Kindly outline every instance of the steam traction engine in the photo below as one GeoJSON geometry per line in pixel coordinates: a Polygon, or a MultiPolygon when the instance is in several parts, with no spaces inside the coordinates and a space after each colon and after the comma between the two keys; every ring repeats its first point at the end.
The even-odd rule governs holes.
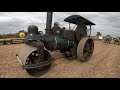
{"type": "Polygon", "coordinates": [[[22,67],[24,69],[31,75],[35,76],[37,74],[49,69],[54,60],[51,55],[49,51],[53,51],[58,50],[62,53],[63,53],[64,57],[68,59],[76,59],[83,62],[88,61],[92,55],[94,50],[94,43],[92,39],[87,35],[87,25],[90,26],[89,32],[90,31],[91,33],[91,25],[95,25],[95,24],[79,15],[73,15],[68,17],[64,19],[64,21],[69,22],[69,30],[67,30],[64,26],[63,28],[59,27],[59,23],[58,25],[57,21],[51,29],[52,23],[52,17],[53,13],[51,12],[47,12],[46,31],[46,33],[42,35],[41,36],[39,32],[38,34],[38,27],[34,25],[29,26],[28,29],[28,33],[25,39],[25,43],[20,49],[20,50],[16,56],[22,67]],[[70,29],[70,23],[75,24],[76,27],[75,30],[70,29]]]}
{"type": "Polygon", "coordinates": [[[109,43],[112,41],[112,37],[110,35],[106,35],[108,36],[103,37],[103,42],[111,44],[109,43]]]}
{"type": "Polygon", "coordinates": [[[119,45],[120,43],[120,37],[115,37],[117,38],[113,38],[114,44],[115,44],[119,45]]]}

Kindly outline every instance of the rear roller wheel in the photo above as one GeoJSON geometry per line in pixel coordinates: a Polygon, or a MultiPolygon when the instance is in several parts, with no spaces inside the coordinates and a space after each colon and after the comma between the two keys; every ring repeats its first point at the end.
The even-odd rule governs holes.
{"type": "Polygon", "coordinates": [[[83,62],[88,61],[91,57],[93,53],[94,49],[94,43],[92,39],[87,37],[85,37],[81,39],[78,45],[77,50],[77,56],[78,60],[82,61],[83,62]]]}
{"type": "MultiPolygon", "coordinates": [[[[51,64],[38,68],[30,69],[26,69],[27,73],[28,73],[32,76],[39,76],[43,74],[50,68],[51,64]]],[[[26,65],[37,64],[37,63],[38,59],[37,61],[38,57],[38,52],[37,51],[33,51],[35,52],[31,53],[26,61],[26,65]]],[[[51,57],[51,56],[49,52],[45,50],[44,51],[44,61],[46,61],[52,58],[51,57]]]]}

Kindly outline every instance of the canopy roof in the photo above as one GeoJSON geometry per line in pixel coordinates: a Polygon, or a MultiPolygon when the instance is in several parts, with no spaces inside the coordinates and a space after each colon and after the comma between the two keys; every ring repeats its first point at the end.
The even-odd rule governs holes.
{"type": "Polygon", "coordinates": [[[88,25],[97,25],[92,22],[79,15],[73,15],[71,16],[70,16],[64,19],[64,21],[75,24],[79,25],[81,23],[88,25]]]}

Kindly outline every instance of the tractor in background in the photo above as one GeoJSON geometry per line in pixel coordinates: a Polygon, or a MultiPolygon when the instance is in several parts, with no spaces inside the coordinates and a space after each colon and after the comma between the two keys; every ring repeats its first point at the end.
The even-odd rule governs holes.
{"type": "Polygon", "coordinates": [[[20,30],[18,34],[12,35],[11,38],[6,38],[0,39],[0,45],[4,45],[13,44],[23,43],[23,41],[26,35],[26,32],[24,30],[20,30]]]}
{"type": "Polygon", "coordinates": [[[112,40],[112,37],[110,35],[106,35],[108,36],[103,37],[103,42],[106,43],[110,44],[112,40]]]}
{"type": "Polygon", "coordinates": [[[114,44],[115,44],[119,45],[120,43],[120,37],[115,37],[117,38],[113,38],[114,44]]]}

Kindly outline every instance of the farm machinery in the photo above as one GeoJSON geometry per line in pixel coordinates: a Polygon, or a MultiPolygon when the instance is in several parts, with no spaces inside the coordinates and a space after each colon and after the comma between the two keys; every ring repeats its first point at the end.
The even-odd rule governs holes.
{"type": "Polygon", "coordinates": [[[34,76],[38,75],[43,72],[49,69],[52,63],[54,62],[54,58],[52,56],[50,52],[55,51],[60,51],[63,55],[63,56],[69,60],[77,59],[78,60],[82,62],[84,62],[88,61],[91,57],[93,53],[94,49],[94,43],[92,39],[88,36],[87,35],[87,27],[85,26],[90,26],[90,28],[89,30],[91,34],[91,26],[96,24],[86,19],[81,16],[77,15],[72,15],[64,19],[64,21],[69,23],[69,29],[67,29],[64,27],[62,28],[60,27],[58,22],[55,22],[53,28],[52,25],[52,20],[53,12],[47,12],[46,29],[44,30],[46,30],[45,34],[41,35],[42,34],[38,33],[38,27],[34,25],[29,26],[27,36],[26,36],[24,41],[25,43],[20,49],[16,56],[23,69],[25,69],[30,75],[34,76]],[[71,23],[75,25],[75,30],[71,29],[70,23],[71,25],[71,23]]]}
{"type": "Polygon", "coordinates": [[[110,44],[111,40],[112,42],[112,37],[110,35],[106,35],[108,36],[103,37],[103,42],[110,44]]]}
{"type": "Polygon", "coordinates": [[[115,44],[119,45],[120,43],[120,37],[116,37],[118,38],[113,38],[114,44],[115,44]]]}
{"type": "Polygon", "coordinates": [[[25,31],[24,30],[20,30],[18,34],[18,37],[12,38],[8,38],[0,39],[0,45],[15,44],[16,43],[22,43],[26,35],[25,31]]]}

